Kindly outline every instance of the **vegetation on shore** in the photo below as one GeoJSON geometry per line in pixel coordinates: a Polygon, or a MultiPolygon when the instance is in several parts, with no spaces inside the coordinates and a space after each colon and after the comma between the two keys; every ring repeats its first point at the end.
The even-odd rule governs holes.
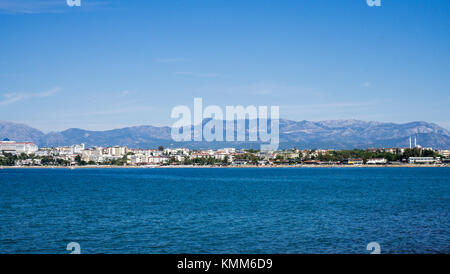
{"type": "Polygon", "coordinates": [[[410,157],[440,157],[439,154],[431,150],[423,150],[416,148],[411,149],[407,149],[402,153],[398,148],[396,153],[383,152],[379,151],[370,151],[354,149],[354,150],[331,151],[325,154],[320,154],[316,157],[310,157],[311,160],[330,161],[343,161],[350,158],[361,158],[365,162],[370,159],[383,158],[390,162],[400,161],[404,160],[405,162],[410,157]]]}
{"type": "MultiPolygon", "coordinates": [[[[416,148],[411,149],[406,149],[402,152],[399,148],[393,153],[377,150],[362,150],[358,149],[335,151],[328,151],[325,153],[316,153],[315,149],[303,154],[299,152],[296,158],[289,157],[281,152],[272,160],[273,164],[300,164],[308,161],[315,160],[327,163],[341,163],[350,158],[360,158],[365,163],[370,159],[385,159],[389,162],[406,162],[409,157],[439,157],[444,158],[435,151],[416,148]]],[[[121,158],[107,160],[101,163],[91,161],[87,162],[82,160],[81,155],[76,155],[74,163],[61,159],[56,156],[44,156],[28,155],[24,153],[17,155],[9,153],[0,154],[0,166],[15,166],[18,162],[22,162],[22,165],[27,166],[36,165],[35,162],[38,162],[40,166],[70,166],[76,164],[76,166],[98,165],[103,166],[126,166],[128,162],[128,156],[134,153],[129,152],[121,158]]],[[[191,159],[187,157],[181,162],[172,157],[166,165],[184,165],[211,166],[215,165],[226,166],[231,164],[230,158],[227,154],[223,159],[217,159],[211,156],[205,157],[200,157],[191,159]]],[[[259,165],[261,161],[264,161],[264,157],[260,156],[259,151],[250,149],[242,153],[234,154],[233,161],[247,164],[248,165],[259,165]]],[[[159,150],[164,149],[159,146],[159,150]]]]}

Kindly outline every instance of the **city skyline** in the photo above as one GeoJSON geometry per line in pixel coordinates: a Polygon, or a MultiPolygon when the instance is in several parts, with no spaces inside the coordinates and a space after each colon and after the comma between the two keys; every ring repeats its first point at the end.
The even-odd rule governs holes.
{"type": "Polygon", "coordinates": [[[193,97],[202,97],[207,105],[280,105],[280,117],[294,121],[310,120],[314,121],[351,119],[398,123],[428,121],[450,130],[449,90],[450,68],[450,26],[448,1],[435,1],[431,4],[423,1],[382,1],[382,7],[369,7],[365,1],[285,1],[278,3],[267,1],[200,1],[185,3],[111,1],[107,2],[83,0],[81,7],[68,7],[64,1],[47,1],[5,0],[0,5],[0,37],[7,37],[0,45],[0,120],[22,123],[46,132],[77,128],[100,130],[142,125],[169,126],[176,120],[170,118],[171,109],[178,105],[192,105],[193,97]]]}

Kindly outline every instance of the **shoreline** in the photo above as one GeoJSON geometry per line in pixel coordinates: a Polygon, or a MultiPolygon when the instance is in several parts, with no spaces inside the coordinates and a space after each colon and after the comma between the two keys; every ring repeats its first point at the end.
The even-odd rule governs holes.
{"type": "Polygon", "coordinates": [[[410,164],[403,165],[287,165],[265,166],[248,165],[242,166],[112,166],[108,165],[102,166],[73,166],[69,167],[61,166],[0,166],[0,170],[5,169],[66,169],[70,170],[79,169],[151,169],[155,168],[164,169],[191,168],[195,169],[197,168],[204,169],[213,168],[217,169],[242,168],[439,168],[450,167],[449,165],[432,165],[410,164]]]}

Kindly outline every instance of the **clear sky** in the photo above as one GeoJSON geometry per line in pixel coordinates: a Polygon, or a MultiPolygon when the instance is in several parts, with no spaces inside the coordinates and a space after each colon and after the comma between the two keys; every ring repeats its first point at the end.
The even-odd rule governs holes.
{"type": "Polygon", "coordinates": [[[65,0],[0,0],[0,120],[24,123],[45,131],[60,130],[74,127],[99,130],[138,125],[171,125],[170,111],[178,104],[192,106],[194,97],[202,97],[205,105],[280,105],[280,117],[295,120],[357,119],[389,122],[432,121],[450,130],[450,0],[381,0],[381,7],[369,7],[364,0],[204,0],[149,0],[145,1],[113,0],[81,0],[81,7],[68,7],[65,0]]]}

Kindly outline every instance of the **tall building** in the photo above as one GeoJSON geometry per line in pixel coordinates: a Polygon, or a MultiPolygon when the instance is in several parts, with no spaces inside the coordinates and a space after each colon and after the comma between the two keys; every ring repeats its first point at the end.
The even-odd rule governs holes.
{"type": "Polygon", "coordinates": [[[122,156],[126,154],[127,154],[127,147],[113,146],[115,147],[111,147],[107,148],[107,154],[108,154],[112,156],[122,156]]]}

